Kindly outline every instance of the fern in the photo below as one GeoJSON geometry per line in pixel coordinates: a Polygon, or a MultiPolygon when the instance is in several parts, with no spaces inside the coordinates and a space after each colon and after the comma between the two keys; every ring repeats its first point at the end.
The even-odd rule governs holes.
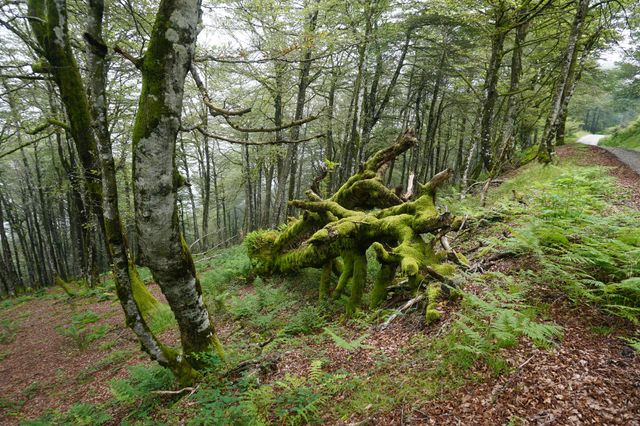
{"type": "Polygon", "coordinates": [[[350,351],[354,351],[360,349],[370,349],[371,346],[363,344],[364,340],[369,336],[368,332],[350,342],[344,339],[338,335],[326,326],[323,330],[333,341],[335,345],[345,350],[350,351]]]}
{"type": "Polygon", "coordinates": [[[497,354],[500,349],[515,346],[523,336],[539,346],[551,346],[561,335],[561,328],[556,325],[534,321],[530,316],[531,308],[524,302],[525,298],[522,284],[515,281],[512,277],[497,273],[471,277],[491,285],[491,291],[480,296],[460,290],[463,301],[462,311],[458,312],[451,334],[452,338],[449,346],[450,356],[447,362],[462,368],[470,367],[478,358],[482,360],[498,374],[506,368],[506,364],[497,354]]]}
{"type": "Polygon", "coordinates": [[[628,345],[630,347],[637,352],[640,352],[640,339],[636,338],[624,338],[628,345]]]}
{"type": "MultiPolygon", "coordinates": [[[[592,303],[611,313],[636,322],[640,322],[640,255],[640,230],[637,226],[640,214],[633,210],[610,205],[610,194],[615,191],[613,179],[607,175],[605,169],[597,167],[580,167],[568,164],[562,169],[551,168],[539,179],[531,179],[532,173],[543,173],[535,167],[505,185],[518,185],[519,191],[526,189],[530,197],[527,214],[527,223],[520,223],[509,229],[511,236],[505,240],[494,238],[489,240],[489,245],[500,251],[509,251],[516,254],[529,256],[539,263],[536,273],[529,276],[531,281],[545,287],[554,286],[565,292],[574,303],[592,303]]],[[[518,214],[518,210],[508,203],[497,203],[496,207],[506,216],[518,214]]]]}

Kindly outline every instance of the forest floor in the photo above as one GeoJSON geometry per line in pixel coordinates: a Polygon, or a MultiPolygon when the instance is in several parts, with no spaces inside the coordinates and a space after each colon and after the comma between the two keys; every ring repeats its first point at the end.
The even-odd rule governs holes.
{"type": "MultiPolygon", "coordinates": [[[[464,301],[441,302],[442,318],[438,323],[426,326],[419,311],[405,314],[385,328],[379,326],[402,301],[398,298],[378,313],[365,312],[353,319],[344,318],[339,309],[315,306],[317,275],[313,270],[292,278],[260,280],[248,285],[245,280],[248,265],[240,247],[220,252],[198,264],[204,289],[214,295],[208,299],[231,366],[256,359],[256,370],[223,377],[215,372],[203,383],[179,396],[153,393],[178,388],[165,373],[148,361],[123,321],[121,310],[109,285],[70,298],[59,289],[0,302],[0,424],[162,424],[280,424],[401,425],[442,424],[485,425],[506,424],[558,425],[573,424],[640,425],[640,357],[625,340],[638,335],[637,325],[589,303],[577,303],[575,296],[545,282],[541,258],[527,255],[501,258],[483,264],[482,272],[466,275],[464,301]],[[502,315],[517,319],[518,327],[499,328],[492,320],[502,315]],[[474,310],[494,309],[493,317],[475,317],[474,310]],[[526,298],[521,299],[519,281],[527,285],[526,298]],[[488,294],[491,305],[476,301],[488,294]]],[[[604,166],[616,189],[608,196],[607,215],[640,208],[640,176],[607,151],[596,146],[569,145],[558,149],[559,162],[593,174],[592,166],[604,166]]],[[[516,214],[505,219],[510,228],[492,225],[469,232],[457,245],[472,261],[482,259],[493,248],[510,240],[530,220],[516,214]]],[[[167,344],[178,341],[169,317],[152,324],[167,344]]],[[[517,170],[504,177],[520,189],[517,170]]],[[[567,176],[548,177],[553,184],[566,185],[567,176]]],[[[154,284],[151,290],[162,300],[154,284]]],[[[587,185],[581,176],[575,181],[587,185]]]]}

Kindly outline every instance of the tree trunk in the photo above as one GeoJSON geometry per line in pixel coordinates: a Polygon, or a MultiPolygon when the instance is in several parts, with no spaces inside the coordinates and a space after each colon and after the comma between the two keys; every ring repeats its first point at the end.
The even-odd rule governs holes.
{"type": "Polygon", "coordinates": [[[135,207],[136,221],[144,263],[150,268],[154,278],[160,286],[170,305],[180,328],[182,346],[191,364],[199,365],[193,354],[214,349],[222,356],[222,348],[218,340],[203,299],[201,287],[190,252],[179,229],[177,204],[177,192],[180,182],[175,166],[176,137],[180,127],[185,78],[193,56],[200,15],[200,2],[196,0],[186,0],[179,2],[164,0],[160,3],[149,45],[140,64],[142,75],[142,89],[132,137],[133,150],[135,207]]]}
{"type": "Polygon", "coordinates": [[[3,204],[0,199],[0,242],[3,265],[1,266],[5,273],[6,281],[7,279],[6,285],[8,292],[11,296],[15,295],[15,287],[23,287],[23,283],[17,273],[15,267],[13,257],[4,225],[3,204]]]}
{"type": "Polygon", "coordinates": [[[503,46],[507,33],[504,28],[506,24],[506,15],[505,6],[501,3],[498,7],[495,17],[495,25],[491,39],[491,53],[484,85],[484,99],[481,119],[480,140],[480,152],[482,160],[483,168],[488,171],[492,170],[493,158],[492,135],[495,104],[499,96],[497,88],[499,77],[499,73],[503,55],[503,46]]]}
{"type": "Polygon", "coordinates": [[[538,155],[539,160],[546,163],[551,162],[556,132],[556,128],[562,109],[562,104],[567,88],[567,82],[576,66],[578,51],[577,47],[583,28],[585,19],[588,13],[589,5],[590,0],[578,0],[576,7],[576,11],[563,57],[561,69],[554,90],[550,110],[546,120],[538,155]]]}

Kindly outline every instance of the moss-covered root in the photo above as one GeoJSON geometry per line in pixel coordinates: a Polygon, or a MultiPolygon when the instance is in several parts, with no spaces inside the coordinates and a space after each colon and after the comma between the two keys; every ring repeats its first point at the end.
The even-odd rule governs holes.
{"type": "Polygon", "coordinates": [[[319,300],[321,301],[325,300],[329,296],[330,290],[331,281],[331,277],[333,269],[333,259],[323,266],[320,282],[319,291],[319,300]]]}
{"type": "Polygon", "coordinates": [[[342,254],[343,261],[343,265],[342,272],[339,278],[338,283],[336,287],[333,292],[332,297],[335,299],[339,298],[353,275],[354,259],[353,254],[349,253],[342,254]]]}
{"type": "Polygon", "coordinates": [[[382,264],[380,270],[377,274],[373,289],[370,296],[370,308],[373,309],[377,308],[387,298],[387,287],[392,281],[395,275],[397,267],[395,265],[387,264],[382,264]]]}
{"type": "MultiPolygon", "coordinates": [[[[203,353],[188,353],[183,355],[174,349],[163,345],[162,349],[165,356],[168,360],[168,367],[172,372],[177,381],[183,386],[190,386],[194,383],[202,378],[202,371],[208,366],[200,355],[203,353]]],[[[221,360],[225,360],[225,355],[223,347],[215,332],[211,337],[210,346],[210,350],[215,352],[221,360]]]]}
{"type": "Polygon", "coordinates": [[[178,382],[182,386],[190,386],[202,377],[202,374],[193,367],[179,352],[172,348],[162,345],[162,351],[168,362],[168,363],[165,367],[169,368],[178,382]]]}
{"type": "Polygon", "coordinates": [[[54,281],[55,285],[61,287],[68,297],[72,298],[75,297],[75,293],[71,288],[69,284],[70,283],[65,282],[61,277],[57,276],[56,276],[54,281]]]}
{"type": "Polygon", "coordinates": [[[428,325],[440,319],[441,317],[441,312],[437,309],[438,305],[438,300],[441,294],[441,283],[437,282],[433,282],[429,285],[427,294],[428,300],[425,315],[425,320],[428,325]]]}
{"type": "Polygon", "coordinates": [[[346,307],[347,314],[350,315],[354,313],[360,307],[366,280],[366,273],[367,263],[366,256],[363,252],[362,254],[355,254],[353,257],[353,272],[350,297],[346,307]]]}

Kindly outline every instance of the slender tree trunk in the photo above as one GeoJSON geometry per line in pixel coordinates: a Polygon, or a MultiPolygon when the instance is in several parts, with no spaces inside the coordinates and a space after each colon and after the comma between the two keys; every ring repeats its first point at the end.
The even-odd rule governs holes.
{"type": "Polygon", "coordinates": [[[9,294],[14,295],[16,287],[24,287],[21,279],[18,275],[15,268],[13,256],[5,229],[4,222],[3,204],[0,199],[0,243],[3,263],[2,268],[4,270],[7,281],[7,289],[9,294]]]}
{"type": "MultiPolygon", "coordinates": [[[[335,159],[334,132],[333,134],[334,125],[335,103],[335,96],[338,76],[334,69],[332,68],[330,86],[328,95],[327,116],[327,128],[325,140],[326,144],[325,149],[324,158],[332,163],[335,159]]],[[[333,192],[335,179],[335,173],[330,172],[328,178],[328,188],[329,192],[333,192]]]]}
{"type": "MultiPolygon", "coordinates": [[[[203,212],[202,213],[202,247],[205,251],[209,249],[209,215],[210,211],[211,189],[211,155],[209,145],[209,138],[205,135],[202,144],[203,142],[204,165],[203,182],[202,186],[203,190],[202,205],[203,212]]],[[[204,126],[207,126],[208,122],[208,115],[206,109],[203,115],[204,121],[204,126]]]]}
{"type": "MultiPolygon", "coordinates": [[[[297,121],[302,119],[304,115],[304,108],[306,100],[306,94],[309,83],[309,76],[312,64],[313,40],[317,22],[318,14],[318,10],[316,7],[309,15],[305,27],[303,44],[308,47],[305,48],[300,66],[300,70],[294,120],[297,121]]],[[[296,180],[296,176],[298,173],[298,148],[296,143],[289,146],[288,158],[290,158],[287,165],[289,167],[288,198],[290,200],[295,198],[296,180]]],[[[295,126],[291,128],[290,135],[291,140],[295,140],[299,139],[300,133],[300,126],[295,126]]],[[[291,206],[287,206],[287,215],[292,215],[295,209],[291,206]]]]}
{"type": "MultiPolygon", "coordinates": [[[[284,211],[285,207],[287,190],[287,179],[289,175],[287,168],[289,164],[291,151],[287,147],[287,153],[285,159],[279,154],[276,161],[277,165],[277,179],[276,194],[273,209],[273,216],[272,223],[279,223],[281,215],[284,211]]],[[[274,123],[277,128],[281,127],[284,120],[283,101],[285,70],[284,65],[279,62],[275,64],[275,80],[274,109],[274,123]]],[[[276,142],[283,139],[282,130],[276,131],[276,142]]]]}
{"type": "MultiPolygon", "coordinates": [[[[245,191],[245,233],[251,232],[254,228],[255,222],[254,224],[253,193],[252,170],[249,154],[249,145],[243,145],[242,148],[243,156],[244,172],[246,176],[245,191]]],[[[248,132],[246,135],[248,138],[248,132]]]]}
{"type": "Polygon", "coordinates": [[[274,164],[270,163],[267,167],[265,178],[265,193],[264,208],[262,222],[262,227],[269,227],[271,224],[271,217],[272,195],[272,187],[274,175],[274,164]]]}
{"type": "MultiPolygon", "coordinates": [[[[192,185],[190,172],[187,159],[187,154],[184,145],[184,141],[181,137],[180,141],[182,154],[183,166],[185,173],[187,190],[188,190],[190,206],[191,210],[193,233],[194,241],[200,241],[199,226],[197,220],[197,213],[194,195],[192,185]]],[[[199,242],[199,247],[201,247],[199,242]]]]}
{"type": "Polygon", "coordinates": [[[576,11],[563,57],[561,69],[554,90],[549,113],[546,120],[538,155],[539,160],[546,163],[551,162],[556,132],[556,128],[562,109],[563,100],[566,93],[568,81],[577,64],[578,51],[577,47],[583,28],[585,19],[588,13],[589,5],[590,0],[577,0],[576,11]]]}
{"type": "Polygon", "coordinates": [[[499,96],[497,88],[498,84],[500,67],[502,62],[504,43],[507,33],[504,27],[506,24],[506,13],[504,4],[501,3],[496,13],[495,20],[495,26],[491,39],[491,53],[484,85],[484,99],[481,119],[480,138],[480,152],[484,169],[490,172],[493,162],[493,158],[492,135],[495,104],[499,96]]]}

